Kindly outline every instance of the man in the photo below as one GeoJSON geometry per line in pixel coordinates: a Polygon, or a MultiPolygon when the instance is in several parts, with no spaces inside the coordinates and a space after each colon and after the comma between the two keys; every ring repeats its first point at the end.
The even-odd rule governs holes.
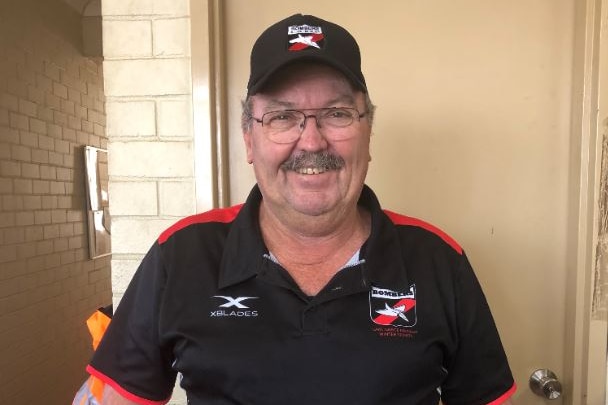
{"type": "Polygon", "coordinates": [[[506,404],[516,388],[492,318],[479,284],[460,246],[448,236],[425,222],[382,210],[373,192],[364,183],[370,158],[369,144],[374,110],[360,66],[359,48],[352,36],[341,27],[313,16],[294,15],[268,28],[255,43],[251,57],[251,71],[242,122],[248,161],[253,165],[257,182],[245,205],[208,212],[182,220],[162,234],[141,263],[87,371],[105,382],[104,403],[127,404],[154,404],[167,402],[178,372],[190,404],[438,404],[506,404]]]}

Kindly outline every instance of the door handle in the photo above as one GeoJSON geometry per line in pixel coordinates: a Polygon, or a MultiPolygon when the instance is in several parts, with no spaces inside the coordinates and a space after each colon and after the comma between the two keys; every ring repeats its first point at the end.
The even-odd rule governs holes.
{"type": "Polygon", "coordinates": [[[530,377],[529,383],[530,387],[534,393],[549,400],[553,400],[559,398],[562,392],[562,386],[554,372],[548,369],[539,369],[534,371],[530,377]]]}

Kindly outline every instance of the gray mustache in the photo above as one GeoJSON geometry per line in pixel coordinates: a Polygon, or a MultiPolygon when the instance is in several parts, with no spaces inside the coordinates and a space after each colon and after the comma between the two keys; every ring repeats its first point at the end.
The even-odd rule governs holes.
{"type": "Polygon", "coordinates": [[[323,170],[338,170],[344,167],[345,163],[344,159],[339,156],[337,156],[326,151],[321,152],[303,152],[291,157],[280,166],[284,170],[298,171],[304,168],[317,168],[323,170]]]}

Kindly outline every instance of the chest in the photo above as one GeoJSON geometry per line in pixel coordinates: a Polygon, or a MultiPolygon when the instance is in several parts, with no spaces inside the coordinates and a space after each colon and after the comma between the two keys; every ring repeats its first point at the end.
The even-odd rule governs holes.
{"type": "MultiPolygon", "coordinates": [[[[208,402],[218,395],[233,399],[225,403],[375,403],[389,391],[403,403],[425,403],[424,398],[431,398],[430,403],[437,403],[436,389],[445,377],[443,365],[451,343],[448,323],[432,313],[436,305],[423,305],[419,302],[431,299],[424,290],[417,294],[410,288],[383,288],[382,293],[356,288],[346,280],[337,283],[313,300],[306,300],[286,283],[258,279],[220,292],[212,291],[202,293],[182,307],[184,312],[171,314],[172,321],[164,325],[164,336],[173,346],[176,368],[182,375],[182,386],[194,397],[208,402]],[[415,397],[417,401],[402,400],[415,397]]],[[[391,404],[387,397],[382,403],[391,404]]]]}

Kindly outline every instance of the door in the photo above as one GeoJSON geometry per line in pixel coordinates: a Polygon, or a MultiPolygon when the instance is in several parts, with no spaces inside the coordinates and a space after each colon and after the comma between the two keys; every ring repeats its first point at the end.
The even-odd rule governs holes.
{"type": "Polygon", "coordinates": [[[314,14],[347,27],[357,39],[362,50],[363,68],[372,100],[378,107],[372,138],[372,160],[367,183],[376,191],[384,207],[429,221],[449,233],[465,247],[490,303],[519,388],[514,400],[519,404],[540,404],[546,401],[530,392],[527,381],[534,370],[545,367],[555,372],[564,386],[564,396],[552,403],[585,404],[589,325],[588,291],[594,224],[594,141],[583,133],[586,101],[582,96],[586,87],[586,36],[580,34],[588,28],[585,5],[601,1],[579,2],[575,0],[503,1],[468,0],[398,1],[371,2],[311,0],[296,3],[280,0],[226,0],[222,3],[229,154],[230,203],[243,201],[254,182],[253,170],[247,165],[240,129],[240,102],[245,94],[250,48],[265,26],[296,12],[314,14]]]}

